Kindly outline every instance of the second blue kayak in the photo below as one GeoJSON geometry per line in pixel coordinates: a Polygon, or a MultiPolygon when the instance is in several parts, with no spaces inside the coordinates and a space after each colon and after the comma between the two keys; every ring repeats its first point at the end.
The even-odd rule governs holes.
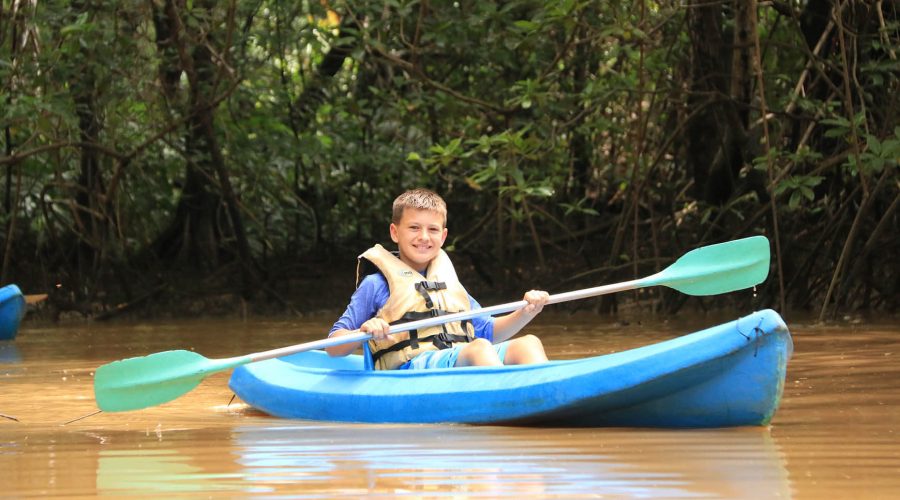
{"type": "Polygon", "coordinates": [[[26,309],[25,299],[20,289],[16,285],[12,284],[0,288],[0,340],[9,340],[15,338],[22,318],[26,309]]]}

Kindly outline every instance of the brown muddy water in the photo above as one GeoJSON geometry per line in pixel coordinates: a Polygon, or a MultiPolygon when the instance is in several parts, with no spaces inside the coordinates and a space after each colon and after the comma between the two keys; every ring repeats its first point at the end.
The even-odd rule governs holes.
{"type": "MultiPolygon", "coordinates": [[[[153,324],[86,324],[46,327],[25,324],[14,342],[0,342],[0,498],[21,498],[37,496],[183,498],[459,497],[752,498],[900,498],[900,326],[893,322],[817,327],[787,318],[795,343],[782,404],[769,427],[698,430],[629,429],[625,428],[559,429],[433,425],[360,425],[281,420],[265,416],[231,399],[226,374],[213,375],[187,396],[158,407],[126,413],[103,413],[67,423],[96,410],[92,393],[92,370],[108,361],[186,347],[212,358],[227,357],[319,339],[326,333],[332,317],[297,320],[172,322],[153,324]]],[[[562,359],[613,352],[669,338],[734,318],[694,318],[688,321],[616,325],[601,317],[556,315],[545,313],[527,330],[540,336],[552,358],[562,359]]]]}

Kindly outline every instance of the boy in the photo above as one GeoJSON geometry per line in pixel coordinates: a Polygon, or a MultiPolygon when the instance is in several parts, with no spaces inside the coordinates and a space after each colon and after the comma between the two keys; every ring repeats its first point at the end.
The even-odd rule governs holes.
{"type": "MultiPolygon", "coordinates": [[[[376,369],[415,369],[540,363],[547,360],[541,341],[532,334],[508,341],[539,313],[549,298],[547,292],[535,290],[527,292],[523,299],[530,304],[523,308],[500,318],[480,317],[467,321],[450,323],[417,331],[386,335],[391,323],[399,323],[481,307],[465,290],[459,282],[448,257],[441,248],[448,234],[446,226],[447,209],[444,200],[434,192],[423,189],[413,189],[402,194],[394,201],[390,229],[391,238],[398,245],[399,255],[395,256],[377,245],[360,256],[361,265],[364,260],[375,265],[381,272],[357,277],[358,286],[346,310],[332,328],[329,337],[344,336],[357,329],[374,335],[365,346],[376,369]]],[[[330,356],[345,356],[354,351],[360,344],[354,343],[327,348],[330,356]]]]}

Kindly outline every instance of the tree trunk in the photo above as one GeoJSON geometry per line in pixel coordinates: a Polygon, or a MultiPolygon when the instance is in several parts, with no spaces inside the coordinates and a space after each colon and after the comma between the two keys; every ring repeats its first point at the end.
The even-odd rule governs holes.
{"type": "MultiPolygon", "coordinates": [[[[102,176],[100,154],[94,145],[99,143],[102,125],[98,109],[97,99],[100,93],[92,61],[98,56],[87,47],[82,46],[78,53],[82,63],[83,71],[75,73],[69,86],[78,121],[79,137],[81,144],[79,151],[79,170],[72,214],[74,225],[74,234],[70,235],[75,247],[75,268],[72,277],[75,283],[69,283],[69,288],[76,294],[75,301],[83,300],[83,292],[87,287],[87,282],[96,277],[95,273],[100,269],[107,227],[103,198],[105,190],[102,176]]],[[[74,16],[80,13],[91,15],[92,7],[82,2],[72,2],[74,16]]]]}
{"type": "Polygon", "coordinates": [[[722,4],[703,0],[694,0],[688,10],[689,29],[691,38],[690,76],[688,104],[689,111],[696,113],[686,128],[687,166],[694,183],[694,197],[713,205],[723,205],[732,195],[736,188],[736,180],[739,172],[744,163],[743,152],[745,129],[734,103],[727,98],[731,92],[732,85],[728,69],[728,50],[722,25],[724,16],[722,4]]]}
{"type": "Polygon", "coordinates": [[[181,16],[188,13],[174,0],[167,0],[161,10],[154,2],[154,23],[165,28],[157,30],[157,47],[161,51],[163,66],[158,71],[168,82],[164,94],[171,104],[177,90],[172,84],[182,72],[186,75],[189,85],[185,114],[189,117],[185,137],[186,172],[182,193],[173,219],[154,244],[157,254],[164,260],[172,260],[209,270],[217,267],[236,252],[242,271],[242,293],[246,298],[253,294],[256,282],[251,253],[238,204],[215,132],[216,91],[219,86],[218,68],[213,60],[212,48],[217,46],[213,37],[221,31],[213,22],[215,2],[197,2],[193,7],[208,14],[209,24],[202,27],[195,23],[187,30],[181,16]],[[219,224],[222,209],[226,210],[228,224],[224,227],[219,224]],[[226,240],[234,238],[236,249],[229,249],[226,240]],[[173,50],[179,57],[172,58],[173,50]],[[178,67],[165,66],[177,63],[178,67]]]}
{"type": "Polygon", "coordinates": [[[78,117],[80,136],[83,145],[80,149],[80,167],[73,216],[75,222],[77,257],[77,274],[81,280],[92,274],[99,264],[105,228],[105,222],[102,217],[103,209],[98,199],[104,191],[100,166],[100,159],[96,149],[88,145],[97,143],[101,127],[96,112],[94,93],[95,89],[94,80],[90,75],[83,75],[83,79],[72,84],[74,100],[78,117]]]}
{"type": "Polygon", "coordinates": [[[749,112],[753,86],[754,75],[753,71],[754,35],[757,29],[755,9],[758,7],[756,1],[735,0],[733,4],[734,14],[734,26],[732,55],[730,97],[738,105],[738,113],[741,124],[746,128],[749,124],[749,112]]]}

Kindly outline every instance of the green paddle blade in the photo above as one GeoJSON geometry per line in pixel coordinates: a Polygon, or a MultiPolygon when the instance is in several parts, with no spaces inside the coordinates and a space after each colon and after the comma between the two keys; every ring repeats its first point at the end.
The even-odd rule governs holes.
{"type": "Polygon", "coordinates": [[[738,240],[702,247],[689,252],[661,272],[642,280],[641,286],[663,285],[690,295],[700,296],[720,294],[752,287],[764,281],[768,275],[770,262],[769,240],[763,236],[755,236],[738,240]]]}
{"type": "Polygon", "coordinates": [[[242,358],[231,358],[223,360],[211,360],[191,351],[175,350],[117,361],[99,367],[95,372],[94,389],[97,405],[102,410],[111,412],[135,410],[168,402],[192,390],[208,375],[214,372],[236,366],[245,362],[242,358]]]}

